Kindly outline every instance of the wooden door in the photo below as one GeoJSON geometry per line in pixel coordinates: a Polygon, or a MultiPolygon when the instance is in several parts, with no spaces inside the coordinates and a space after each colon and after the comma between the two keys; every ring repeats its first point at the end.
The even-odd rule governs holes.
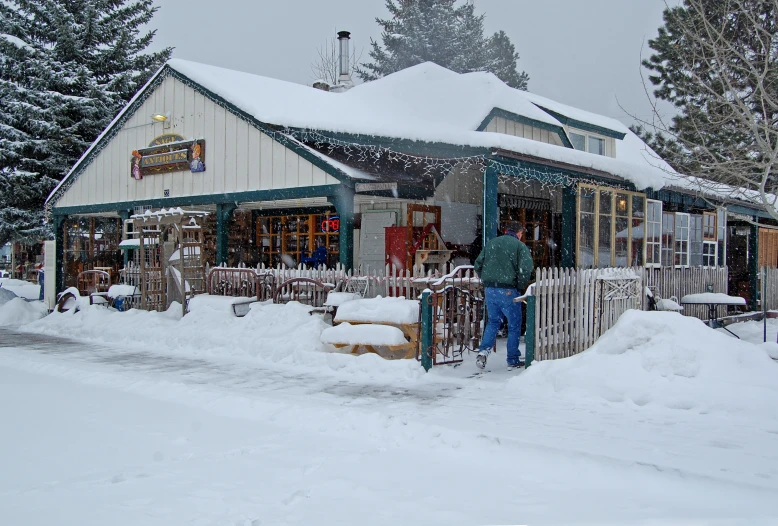
{"type": "Polygon", "coordinates": [[[551,210],[543,210],[503,207],[500,211],[500,232],[504,231],[506,223],[510,221],[519,221],[525,226],[525,232],[522,240],[530,250],[535,268],[546,267],[550,266],[550,251],[549,244],[552,238],[551,217],[551,210]]]}

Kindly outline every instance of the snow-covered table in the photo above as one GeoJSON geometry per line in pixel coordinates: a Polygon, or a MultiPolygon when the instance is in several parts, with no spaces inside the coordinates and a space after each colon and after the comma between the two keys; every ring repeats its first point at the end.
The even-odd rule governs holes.
{"type": "Polygon", "coordinates": [[[708,325],[712,328],[720,327],[739,339],[737,335],[718,323],[718,318],[716,315],[716,308],[720,306],[746,306],[746,301],[743,297],[732,296],[722,293],[716,293],[709,292],[705,293],[691,294],[681,297],[681,305],[708,305],[708,325]]]}

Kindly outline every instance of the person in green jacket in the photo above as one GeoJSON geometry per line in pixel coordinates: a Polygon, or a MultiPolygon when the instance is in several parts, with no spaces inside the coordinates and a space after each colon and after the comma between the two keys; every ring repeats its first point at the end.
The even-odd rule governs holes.
{"type": "Polygon", "coordinates": [[[533,262],[529,248],[521,240],[524,233],[524,226],[518,222],[511,222],[506,225],[504,234],[488,242],[476,260],[474,266],[485,288],[485,300],[488,316],[488,320],[476,360],[476,364],[481,370],[485,367],[487,358],[494,346],[503,318],[507,319],[508,328],[507,351],[507,362],[510,369],[524,366],[519,347],[522,318],[521,305],[514,301],[528,285],[533,268],[533,262]]]}

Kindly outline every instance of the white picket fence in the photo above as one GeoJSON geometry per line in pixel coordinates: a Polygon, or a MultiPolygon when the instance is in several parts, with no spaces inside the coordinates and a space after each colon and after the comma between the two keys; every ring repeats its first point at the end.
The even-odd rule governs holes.
{"type": "MultiPolygon", "coordinates": [[[[653,293],[663,298],[676,297],[679,301],[684,295],[710,291],[727,293],[728,268],[687,268],[683,269],[667,268],[655,269],[634,267],[615,269],[596,269],[552,268],[536,269],[536,281],[534,286],[535,306],[534,337],[535,345],[535,360],[564,358],[579,353],[588,348],[629,309],[647,309],[645,287],[651,289],[653,293]]],[[[707,306],[687,306],[683,310],[684,315],[707,319],[707,306]]],[[[775,299],[778,300],[778,269],[775,273],[775,299]]]]}
{"type": "Polygon", "coordinates": [[[629,309],[640,309],[642,305],[642,277],[631,269],[602,269],[549,268],[537,269],[534,290],[536,310],[534,323],[535,345],[535,360],[543,360],[563,358],[579,353],[589,347],[629,309]]]}

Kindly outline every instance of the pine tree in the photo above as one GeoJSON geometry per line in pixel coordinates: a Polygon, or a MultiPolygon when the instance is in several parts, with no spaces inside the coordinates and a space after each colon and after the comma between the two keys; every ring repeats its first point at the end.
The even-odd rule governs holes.
{"type": "Polygon", "coordinates": [[[370,81],[426,61],[430,61],[459,73],[478,71],[490,71],[513,88],[527,90],[528,74],[516,70],[519,56],[507,35],[501,31],[488,38],[484,36],[484,14],[476,15],[474,4],[469,1],[457,7],[457,0],[386,0],[386,6],[391,16],[386,19],[377,18],[376,22],[382,27],[382,45],[372,39],[369,54],[373,61],[358,68],[357,72],[363,80],[370,81]]]}
{"type": "Polygon", "coordinates": [[[171,48],[155,53],[144,53],[156,31],[141,32],[141,28],[150,21],[157,9],[150,0],[6,0],[0,3],[0,188],[4,191],[0,203],[0,243],[13,239],[29,238],[42,228],[43,204],[47,195],[124,105],[170,55],[171,48]]]}

